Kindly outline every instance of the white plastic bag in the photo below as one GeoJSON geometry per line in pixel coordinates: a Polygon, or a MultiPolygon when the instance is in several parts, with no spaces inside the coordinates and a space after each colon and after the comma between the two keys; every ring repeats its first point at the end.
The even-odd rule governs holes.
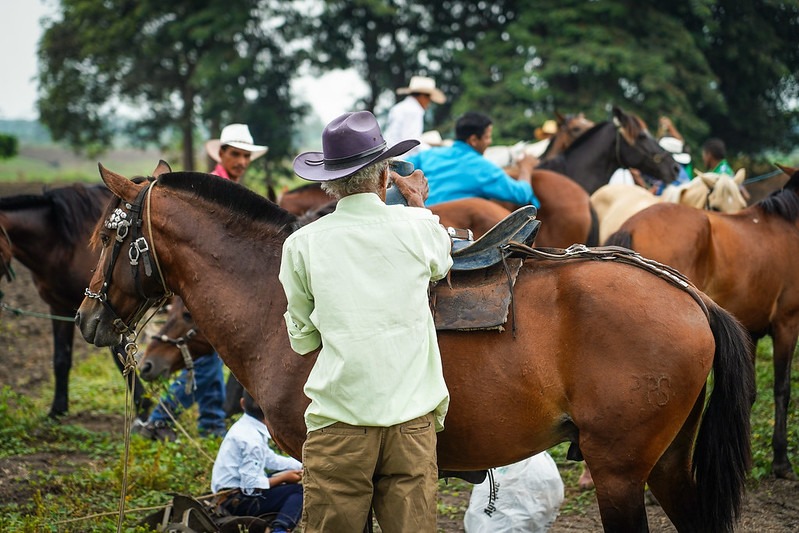
{"type": "Polygon", "coordinates": [[[557,518],[560,506],[564,498],[564,486],[555,462],[547,452],[543,452],[519,462],[503,467],[493,469],[494,493],[491,492],[491,478],[487,477],[483,483],[474,486],[464,518],[464,528],[467,533],[522,533],[546,533],[557,518]]]}

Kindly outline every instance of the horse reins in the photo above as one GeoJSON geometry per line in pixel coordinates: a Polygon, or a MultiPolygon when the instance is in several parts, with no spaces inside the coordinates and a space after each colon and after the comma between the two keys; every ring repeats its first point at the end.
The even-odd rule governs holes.
{"type": "Polygon", "coordinates": [[[120,334],[128,338],[135,337],[135,328],[139,321],[152,306],[160,307],[173,293],[166,285],[153,242],[151,222],[151,192],[158,180],[152,180],[148,186],[140,191],[133,203],[123,203],[128,212],[118,207],[103,224],[107,229],[116,230],[115,240],[110,261],[105,270],[103,284],[98,293],[86,288],[84,293],[86,297],[99,300],[106,309],[114,318],[112,322],[114,329],[120,334]],[[137,292],[144,300],[126,324],[108,300],[108,292],[117,260],[119,258],[122,246],[129,234],[131,239],[128,253],[129,261],[137,292]],[[153,277],[152,261],[156,266],[161,284],[164,289],[164,294],[156,296],[149,296],[145,293],[140,274],[140,262],[143,263],[145,277],[153,277]],[[147,202],[147,224],[150,235],[149,244],[143,233],[143,213],[145,201],[147,202]]]}

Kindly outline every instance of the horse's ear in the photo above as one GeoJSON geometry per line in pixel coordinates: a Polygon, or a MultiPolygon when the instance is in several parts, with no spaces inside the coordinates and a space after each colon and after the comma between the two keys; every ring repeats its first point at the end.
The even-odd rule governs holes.
{"type": "Polygon", "coordinates": [[[138,192],[138,187],[130,180],[105,168],[101,163],[98,163],[99,171],[103,181],[112,193],[123,200],[132,201],[134,200],[138,192]]]}
{"type": "Polygon", "coordinates": [[[619,107],[614,105],[612,109],[613,121],[614,125],[620,127],[624,123],[625,113],[619,107]]]}
{"type": "Polygon", "coordinates": [[[799,168],[786,166],[782,165],[778,163],[773,163],[781,170],[786,174],[786,175],[791,176],[798,171],[799,171],[799,168]]]}
{"type": "Polygon", "coordinates": [[[159,162],[152,174],[152,177],[158,177],[162,174],[167,173],[171,173],[172,170],[168,163],[163,160],[159,160],[159,162]]]}
{"type": "Polygon", "coordinates": [[[742,167],[736,172],[734,178],[733,176],[733,180],[738,186],[742,185],[746,177],[746,172],[745,168],[742,167]]]}
{"type": "Polygon", "coordinates": [[[700,173],[698,176],[707,187],[709,189],[713,189],[720,176],[719,174],[713,173],[700,173]]]}
{"type": "Polygon", "coordinates": [[[555,110],[554,112],[556,119],[557,125],[561,126],[566,123],[566,119],[559,111],[555,110]]]}

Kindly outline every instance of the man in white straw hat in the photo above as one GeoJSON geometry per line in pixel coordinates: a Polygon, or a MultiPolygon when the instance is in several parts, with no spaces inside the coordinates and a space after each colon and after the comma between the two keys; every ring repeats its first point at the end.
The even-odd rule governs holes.
{"type": "Polygon", "coordinates": [[[235,123],[223,127],[220,138],[209,140],[205,145],[207,154],[218,163],[211,173],[238,183],[241,179],[251,162],[267,153],[268,147],[254,144],[252,136],[246,124],[235,123]]]}
{"type": "Polygon", "coordinates": [[[435,80],[429,77],[419,76],[413,76],[408,86],[396,90],[397,95],[408,95],[389,110],[387,124],[383,132],[383,136],[388,144],[393,144],[408,139],[415,139],[421,141],[420,145],[412,149],[408,154],[427,149],[431,146],[423,142],[422,135],[424,131],[424,116],[431,103],[442,104],[446,102],[446,97],[442,91],[436,88],[435,80]]]}

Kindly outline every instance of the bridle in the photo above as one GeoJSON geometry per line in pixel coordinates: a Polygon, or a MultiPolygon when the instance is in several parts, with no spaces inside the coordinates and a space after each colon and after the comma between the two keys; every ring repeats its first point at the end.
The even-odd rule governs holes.
{"type": "Polygon", "coordinates": [[[191,327],[183,336],[176,338],[172,338],[164,334],[158,335],[152,335],[151,339],[176,346],[179,350],[183,359],[188,374],[185,389],[186,394],[191,394],[192,390],[196,390],[196,382],[194,378],[194,365],[192,355],[187,343],[199,332],[195,327],[191,327]]]}
{"type": "MultiPolygon", "coordinates": [[[[613,122],[616,129],[615,149],[616,161],[620,167],[627,169],[631,166],[622,160],[621,153],[622,131],[622,126],[618,119],[614,117],[613,122]]],[[[650,154],[642,149],[634,142],[632,143],[625,143],[632,149],[642,156],[642,158],[651,160],[655,166],[659,166],[663,161],[667,154],[666,152],[650,154]]]]}
{"type": "Polygon", "coordinates": [[[157,256],[152,236],[151,219],[151,193],[158,180],[151,180],[149,185],[141,190],[133,203],[124,203],[125,210],[118,206],[104,223],[106,229],[116,230],[115,242],[111,254],[111,258],[105,270],[103,284],[98,292],[93,292],[87,287],[84,293],[86,297],[99,300],[105,308],[114,318],[112,323],[117,333],[129,339],[135,338],[135,327],[147,311],[153,306],[160,307],[173,293],[166,285],[157,256]],[[132,274],[135,281],[137,293],[144,299],[127,323],[121,318],[108,300],[108,293],[115,265],[119,257],[124,241],[130,236],[128,256],[132,274]],[[149,278],[153,275],[152,263],[155,263],[164,293],[157,295],[147,295],[144,290],[140,273],[142,263],[144,268],[144,275],[149,278]],[[143,233],[143,214],[145,201],[147,205],[147,223],[150,240],[149,244],[143,233]]]}

